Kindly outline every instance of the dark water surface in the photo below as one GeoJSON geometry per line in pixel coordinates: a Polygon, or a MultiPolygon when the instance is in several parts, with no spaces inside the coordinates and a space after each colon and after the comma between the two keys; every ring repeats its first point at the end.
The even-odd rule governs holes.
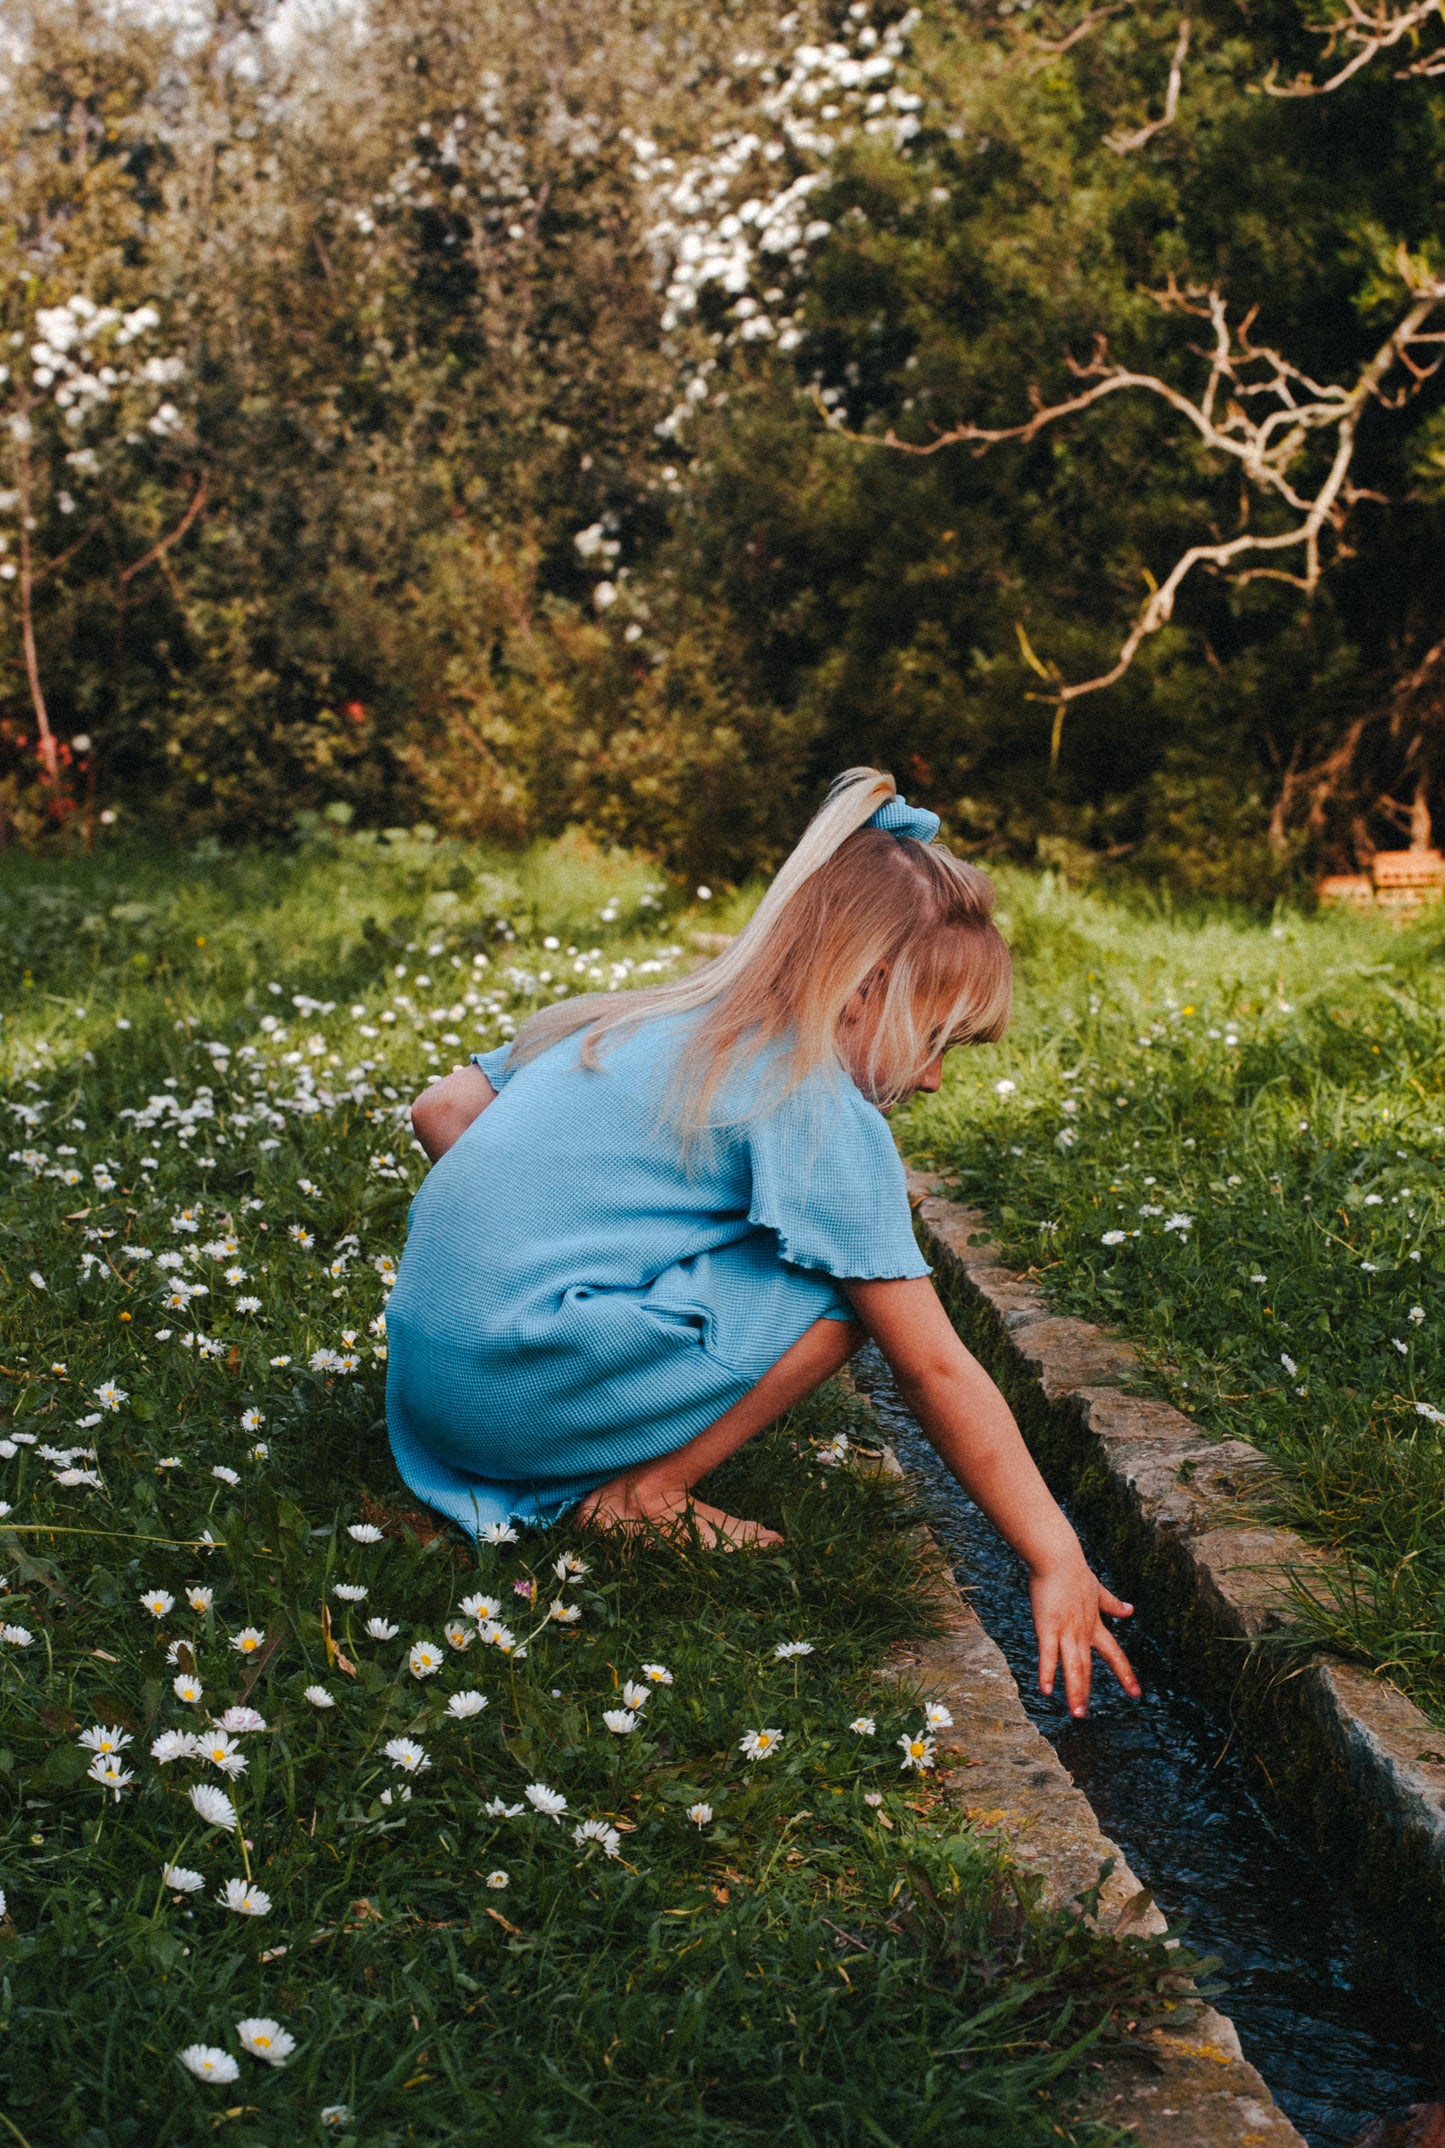
{"type": "Polygon", "coordinates": [[[931,1497],[936,1531],[987,1630],[1005,1654],[1031,1718],[1050,1741],[1132,1867],[1173,1923],[1187,1919],[1189,1944],[1222,1960],[1220,2006],[1235,2022],[1243,2048],[1311,2148],[1349,2148],[1370,2121],[1384,2113],[1445,2094],[1445,2027],[1393,1979],[1388,1937],[1356,1915],[1325,1862],[1292,1837],[1273,1810],[1258,1764],[1236,1750],[1220,1717],[1181,1688],[1178,1663],[1140,1614],[1121,1624],[1121,1637],[1146,1688],[1142,1702],[1130,1702],[1098,1663],[1090,1716],[1079,1723],[1037,1692],[1036,1655],[1023,1566],[948,1473],[898,1398],[882,1360],[870,1349],[855,1364],[899,1457],[931,1497]]]}

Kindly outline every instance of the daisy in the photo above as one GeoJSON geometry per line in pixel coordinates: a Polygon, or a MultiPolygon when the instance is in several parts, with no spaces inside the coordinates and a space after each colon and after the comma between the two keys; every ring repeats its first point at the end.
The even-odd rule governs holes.
{"type": "Polygon", "coordinates": [[[268,1361],[272,1369],[283,1369],[290,1366],[293,1358],[288,1354],[273,1357],[268,1361]]]}
{"type": "Polygon", "coordinates": [[[588,1565],[575,1554],[569,1552],[561,1555],[554,1564],[553,1570],[558,1580],[565,1585],[571,1579],[579,1579],[589,1571],[588,1565]]]}
{"type": "Polygon", "coordinates": [[[575,1605],[565,1606],[560,1598],[553,1601],[549,1613],[550,1619],[558,1623],[571,1624],[580,1621],[582,1615],[580,1607],[575,1605]]]}
{"type": "Polygon", "coordinates": [[[519,1542],[517,1531],[508,1522],[495,1522],[484,1525],[481,1533],[483,1541],[492,1546],[500,1546],[519,1542]]]}
{"type": "Polygon", "coordinates": [[[247,1451],[248,1458],[254,1461],[265,1461],[269,1455],[269,1445],[262,1440],[252,1445],[247,1451]]]}
{"type": "Polygon", "coordinates": [[[220,2085],[235,2083],[239,2076],[238,2062],[226,2050],[197,2043],[186,2046],[178,2055],[179,2061],[195,2078],[220,2085]]]}
{"type": "Polygon", "coordinates": [[[387,1742],[383,1749],[385,1756],[396,1766],[411,1774],[417,1774],[430,1766],[431,1762],[423,1748],[412,1740],[401,1736],[387,1742]]]}
{"type": "Polygon", "coordinates": [[[344,1602],[359,1603],[367,1598],[369,1591],[365,1585],[348,1583],[335,1583],[333,1587],[333,1593],[344,1602]]]}
{"type": "Polygon", "coordinates": [[[673,1684],[673,1673],[661,1664],[651,1663],[644,1663],[642,1667],[643,1676],[650,1684],[668,1686],[673,1684]]]}
{"type": "Polygon", "coordinates": [[[500,1797],[495,1797],[486,1803],[483,1809],[488,1816],[497,1819],[515,1817],[524,1810],[521,1804],[509,1805],[500,1797]]]}
{"type": "Polygon", "coordinates": [[[436,1674],[442,1666],[444,1660],[441,1650],[434,1644],[425,1641],[415,1644],[409,1652],[408,1665],[412,1675],[419,1680],[436,1674]]]}
{"type": "Polygon", "coordinates": [[[605,1727],[614,1734],[621,1736],[631,1733],[637,1726],[637,1715],[633,1712],[623,1709],[604,1710],[603,1719],[605,1727]]]}
{"type": "Polygon", "coordinates": [[[349,2123],[351,2115],[350,2108],[342,2103],[323,2107],[319,2114],[320,2122],[325,2126],[338,2130],[349,2123]]]}
{"type": "Polygon", "coordinates": [[[251,1655],[261,1649],[265,1641],[264,1631],[248,1625],[233,1636],[230,1644],[234,1650],[245,1655],[251,1655]]]}
{"type": "Polygon", "coordinates": [[[490,1889],[497,1891],[504,1889],[509,1885],[509,1874],[500,1869],[495,1869],[486,1876],[485,1884],[490,1889]]]}
{"type": "Polygon", "coordinates": [[[515,1647],[515,1637],[510,1628],[494,1621],[490,1621],[481,1628],[479,1638],[484,1645],[495,1645],[504,1653],[511,1652],[515,1647]]]}
{"type": "Polygon", "coordinates": [[[192,1674],[180,1673],[173,1681],[173,1692],[180,1701],[193,1705],[199,1703],[203,1697],[204,1689],[200,1681],[192,1674]]]}
{"type": "Polygon", "coordinates": [[[650,1697],[649,1688],[630,1680],[624,1683],[621,1689],[621,1699],[625,1708],[635,1712],[641,1709],[650,1697]]]}
{"type": "Polygon", "coordinates": [[[769,1757],[781,1742],[784,1734],[780,1728],[766,1728],[748,1732],[740,1742],[740,1748],[747,1759],[754,1762],[769,1757]]]}
{"type": "Polygon", "coordinates": [[[524,1792],[525,1797],[539,1815],[552,1818],[554,1822],[560,1822],[561,1815],[567,1810],[567,1800],[563,1795],[542,1783],[535,1783],[527,1786],[524,1792]]]}
{"type": "Polygon", "coordinates": [[[245,1268],[238,1265],[232,1265],[224,1271],[224,1281],[233,1288],[248,1279],[248,1272],[245,1268]]]}
{"type": "Polygon", "coordinates": [[[208,1826],[234,1832],[239,1822],[230,1796],[221,1788],[205,1783],[192,1785],[188,1793],[190,1801],[199,1818],[208,1826]]]}
{"type": "Polygon", "coordinates": [[[218,1719],[221,1728],[228,1732],[235,1734],[264,1732],[267,1728],[267,1721],[261,1713],[249,1705],[237,1704],[228,1707],[218,1719]]]}
{"type": "Polygon", "coordinates": [[[186,1597],[190,1608],[198,1615],[204,1615],[209,1612],[212,1606],[214,1593],[212,1588],[195,1585],[186,1587],[186,1597]]]}
{"type": "Polygon", "coordinates": [[[867,1716],[860,1716],[852,1721],[847,1728],[855,1735],[870,1737],[876,1735],[876,1722],[874,1718],[867,1716]]]}
{"type": "Polygon", "coordinates": [[[139,1599],[142,1606],[158,1619],[167,1615],[174,1607],[175,1599],[165,1590],[157,1588],[144,1592],[139,1599]]]}
{"type": "Polygon", "coordinates": [[[591,1842],[597,1842],[607,1857],[614,1858],[620,1856],[621,1838],[617,1829],[600,1820],[593,1819],[583,1822],[573,1830],[573,1839],[579,1848],[584,1848],[591,1842]]]}
{"type": "Polygon", "coordinates": [[[34,1635],[20,1624],[7,1623],[0,1626],[0,1639],[10,1645],[23,1648],[33,1644],[34,1635]]]}
{"type": "Polygon", "coordinates": [[[311,1705],[319,1710],[332,1709],[336,1704],[334,1697],[326,1688],[318,1684],[311,1684],[304,1689],[303,1698],[311,1705]]]}
{"type": "Polygon", "coordinates": [[[253,1295],[244,1295],[237,1298],[236,1302],[236,1310],[243,1314],[251,1314],[261,1310],[262,1302],[260,1298],[253,1295]]]}
{"type": "Polygon", "coordinates": [[[133,1773],[125,1769],[117,1759],[98,1754],[86,1772],[88,1777],[103,1788],[110,1789],[117,1804],[122,1793],[134,1780],[133,1773]]]}
{"type": "Polygon", "coordinates": [[[926,1723],[932,1728],[952,1728],[954,1721],[950,1710],[942,1703],[930,1703],[923,1711],[926,1723]]]}
{"type": "Polygon", "coordinates": [[[454,1719],[465,1720],[479,1715],[489,1704],[486,1696],[474,1689],[466,1689],[453,1694],[448,1701],[446,1713],[454,1719]]]}
{"type": "Polygon", "coordinates": [[[775,1660],[784,1661],[803,1657],[815,1653],[813,1644],[803,1641],[778,1643],[772,1652],[775,1660]]]}
{"type": "Polygon", "coordinates": [[[686,1817],[700,1829],[709,1824],[713,1817],[713,1808],[707,1802],[698,1802],[688,1808],[686,1817]]]}
{"type": "Polygon", "coordinates": [[[267,2017],[251,2017],[235,2024],[238,2039],[246,2051],[274,2067],[282,2066],[297,2048],[294,2036],[275,2021],[267,2017]]]}
{"type": "Polygon", "coordinates": [[[165,1766],[176,1760],[200,1757],[201,1750],[200,1741],[190,1731],[168,1730],[158,1735],[150,1747],[151,1756],[158,1764],[165,1766]]]}
{"type": "Polygon", "coordinates": [[[355,1541],[364,1544],[374,1544],[383,1540],[383,1531],[373,1524],[364,1522],[349,1525],[347,1534],[355,1541]]]}
{"type": "Polygon", "coordinates": [[[120,1389],[114,1381],[106,1381],[94,1390],[95,1396],[105,1410],[115,1413],[129,1397],[128,1392],[120,1389]]]}
{"type": "Polygon", "coordinates": [[[459,1607],[462,1614],[479,1621],[495,1619],[500,1616],[501,1605],[499,1600],[487,1595],[473,1594],[463,1599],[459,1607]]]}
{"type": "Polygon", "coordinates": [[[131,1734],[119,1726],[94,1725],[80,1733],[78,1743],[87,1750],[101,1756],[118,1754],[132,1742],[131,1734]]]}
{"type": "Polygon", "coordinates": [[[258,1408],[253,1405],[243,1412],[240,1421],[242,1429],[246,1431],[253,1431],[258,1429],[265,1421],[264,1413],[258,1408]]]}
{"type": "Polygon", "coordinates": [[[444,1628],[445,1637],[450,1647],[457,1652],[464,1652],[476,1637],[475,1630],[459,1620],[448,1621],[444,1628]]]}
{"type": "Polygon", "coordinates": [[[270,1896],[263,1890],[242,1879],[233,1878],[226,1881],[215,1898],[220,1905],[238,1914],[258,1917],[268,1914],[272,1906],[270,1896]]]}
{"type": "Polygon", "coordinates": [[[935,1739],[925,1730],[921,1730],[913,1734],[903,1733],[896,1742],[904,1756],[900,1766],[905,1770],[927,1770],[934,1766],[935,1739]]]}
{"type": "Polygon", "coordinates": [[[380,1617],[374,1616],[367,1620],[366,1632],[371,1638],[382,1641],[393,1639],[399,1633],[399,1627],[380,1617]]]}
{"type": "Polygon", "coordinates": [[[231,1486],[239,1484],[240,1480],[239,1475],[234,1469],[222,1464],[213,1465],[210,1473],[215,1478],[231,1486]]]}
{"type": "Polygon", "coordinates": [[[161,1877],[164,1885],[177,1894],[186,1894],[198,1891],[205,1885],[203,1875],[191,1869],[167,1863],[162,1869],[161,1877]]]}

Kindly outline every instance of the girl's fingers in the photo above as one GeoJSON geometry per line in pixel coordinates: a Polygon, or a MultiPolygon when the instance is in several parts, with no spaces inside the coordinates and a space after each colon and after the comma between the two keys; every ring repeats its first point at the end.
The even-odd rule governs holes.
{"type": "Polygon", "coordinates": [[[1072,1715],[1081,1717],[1087,1713],[1092,1677],[1092,1657],[1088,1642],[1080,1635],[1070,1633],[1065,1635],[1061,1651],[1063,1663],[1067,1704],[1072,1715]]]}
{"type": "Polygon", "coordinates": [[[1141,1696],[1142,1688],[1125,1653],[1107,1629],[1100,1625],[1096,1630],[1093,1645],[1096,1651],[1113,1672],[1128,1695],[1136,1699],[1141,1696]]]}
{"type": "Polygon", "coordinates": [[[1037,1628],[1039,1645],[1038,1676],[1039,1688],[1045,1697],[1051,1697],[1054,1690],[1054,1676],[1059,1653],[1057,1629],[1051,1625],[1041,1625],[1037,1628]]]}
{"type": "Polygon", "coordinates": [[[1116,1597],[1100,1584],[1098,1591],[1100,1609],[1107,1615],[1117,1617],[1131,1616],[1134,1609],[1133,1605],[1116,1597]]]}

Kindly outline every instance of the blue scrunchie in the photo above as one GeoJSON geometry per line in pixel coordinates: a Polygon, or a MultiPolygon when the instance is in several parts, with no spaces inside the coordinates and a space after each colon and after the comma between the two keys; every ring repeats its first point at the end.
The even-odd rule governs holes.
{"type": "Polygon", "coordinates": [[[932,843],[938,835],[941,824],[940,817],[928,809],[909,806],[902,796],[895,796],[876,811],[865,825],[881,829],[900,838],[913,837],[925,843],[932,843]]]}

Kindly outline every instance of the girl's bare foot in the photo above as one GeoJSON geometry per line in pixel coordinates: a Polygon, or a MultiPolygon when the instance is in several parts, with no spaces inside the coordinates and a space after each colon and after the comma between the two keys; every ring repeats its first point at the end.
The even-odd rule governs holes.
{"type": "Polygon", "coordinates": [[[783,1542],[782,1535],[755,1522],[739,1518],[705,1502],[682,1498],[673,1500],[640,1498],[626,1487],[613,1484],[603,1487],[583,1502],[577,1515],[582,1524],[608,1532],[630,1533],[647,1530],[683,1538],[691,1524],[707,1548],[733,1549],[745,1546],[766,1547],[783,1542]]]}

